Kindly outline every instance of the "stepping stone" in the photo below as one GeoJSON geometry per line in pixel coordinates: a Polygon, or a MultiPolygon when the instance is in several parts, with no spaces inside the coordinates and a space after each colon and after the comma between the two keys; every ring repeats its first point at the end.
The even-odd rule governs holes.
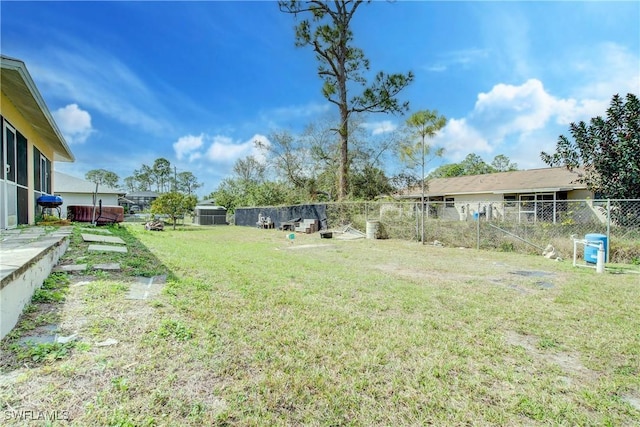
{"type": "Polygon", "coordinates": [[[37,329],[42,333],[35,335],[25,336],[19,339],[18,342],[25,345],[30,343],[33,344],[38,344],[51,343],[55,342],[56,336],[59,326],[55,324],[48,324],[37,329]]]}
{"type": "Polygon", "coordinates": [[[119,263],[106,263],[104,264],[96,264],[92,267],[97,270],[114,270],[112,271],[120,270],[121,268],[119,263]]]}
{"type": "Polygon", "coordinates": [[[85,242],[96,242],[107,243],[126,244],[121,238],[114,236],[109,236],[90,234],[84,234],[83,232],[82,237],[85,242]]]}
{"type": "Polygon", "coordinates": [[[106,229],[94,228],[82,228],[81,230],[83,231],[95,233],[106,234],[112,234],[112,232],[106,229]]]}
{"type": "Polygon", "coordinates": [[[112,252],[127,253],[127,248],[122,246],[102,245],[97,245],[93,244],[95,245],[89,245],[88,249],[89,251],[100,252],[112,252]]]}
{"type": "Polygon", "coordinates": [[[83,271],[87,269],[87,264],[71,264],[69,265],[61,265],[57,266],[52,270],[55,272],[74,272],[83,271]]]}
{"type": "Polygon", "coordinates": [[[38,336],[31,336],[20,338],[18,341],[18,343],[26,345],[29,344],[41,344],[54,343],[56,338],[55,335],[40,335],[38,336]]]}

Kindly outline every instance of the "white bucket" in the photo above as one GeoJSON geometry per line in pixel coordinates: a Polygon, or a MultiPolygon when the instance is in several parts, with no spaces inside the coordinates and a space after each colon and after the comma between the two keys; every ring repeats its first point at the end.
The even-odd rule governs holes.
{"type": "Polygon", "coordinates": [[[367,221],[366,224],[366,239],[376,239],[378,238],[378,234],[380,223],[379,221],[367,221]]]}

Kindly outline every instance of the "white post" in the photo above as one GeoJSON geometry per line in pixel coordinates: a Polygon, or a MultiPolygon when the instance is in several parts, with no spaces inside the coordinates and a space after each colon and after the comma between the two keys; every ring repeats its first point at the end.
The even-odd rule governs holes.
{"type": "Polygon", "coordinates": [[[480,248],[480,202],[478,202],[477,213],[477,221],[476,225],[477,239],[477,250],[481,249],[480,248]]]}
{"type": "Polygon", "coordinates": [[[425,150],[426,152],[425,143],[425,137],[426,136],[422,135],[422,143],[421,174],[421,179],[422,183],[421,188],[422,193],[421,196],[421,242],[424,246],[425,242],[425,182],[425,150]]]}
{"type": "MultiPolygon", "coordinates": [[[[607,241],[610,242],[611,240],[610,235],[611,215],[611,208],[610,199],[607,199],[607,241]]],[[[606,255],[606,259],[610,261],[610,244],[607,245],[606,255]]]]}
{"type": "Polygon", "coordinates": [[[605,255],[603,242],[600,242],[599,248],[597,253],[597,257],[596,272],[599,273],[604,273],[605,255]]]}

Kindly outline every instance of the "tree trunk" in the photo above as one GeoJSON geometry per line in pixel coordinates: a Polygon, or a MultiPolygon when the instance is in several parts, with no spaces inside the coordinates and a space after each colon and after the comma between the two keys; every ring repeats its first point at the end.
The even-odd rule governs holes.
{"type": "Polygon", "coordinates": [[[347,197],[348,189],[348,174],[349,170],[348,147],[348,114],[346,109],[341,106],[340,110],[341,120],[341,125],[339,129],[340,141],[340,157],[339,172],[338,195],[338,200],[341,201],[347,197]]]}
{"type": "MultiPolygon", "coordinates": [[[[349,114],[349,107],[347,95],[347,73],[346,66],[348,51],[347,44],[348,36],[347,31],[349,23],[347,19],[346,21],[341,23],[340,27],[341,31],[340,44],[338,51],[337,66],[338,70],[337,77],[338,92],[339,98],[340,124],[339,128],[340,140],[340,158],[339,173],[338,200],[341,201],[347,197],[349,184],[349,165],[348,148],[349,130],[348,126],[349,114]]],[[[345,14],[343,11],[341,18],[345,19],[345,14]]]]}

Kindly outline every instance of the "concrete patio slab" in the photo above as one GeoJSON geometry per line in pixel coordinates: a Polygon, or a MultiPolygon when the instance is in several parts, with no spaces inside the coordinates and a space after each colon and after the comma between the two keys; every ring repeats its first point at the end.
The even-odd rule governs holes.
{"type": "Polygon", "coordinates": [[[122,246],[104,245],[99,245],[95,244],[93,245],[89,245],[88,250],[88,251],[99,252],[113,252],[126,253],[128,252],[126,247],[122,246]]]}
{"type": "Polygon", "coordinates": [[[107,243],[122,244],[126,243],[119,237],[114,236],[110,236],[91,234],[81,233],[82,237],[85,242],[94,242],[107,243]]]}

